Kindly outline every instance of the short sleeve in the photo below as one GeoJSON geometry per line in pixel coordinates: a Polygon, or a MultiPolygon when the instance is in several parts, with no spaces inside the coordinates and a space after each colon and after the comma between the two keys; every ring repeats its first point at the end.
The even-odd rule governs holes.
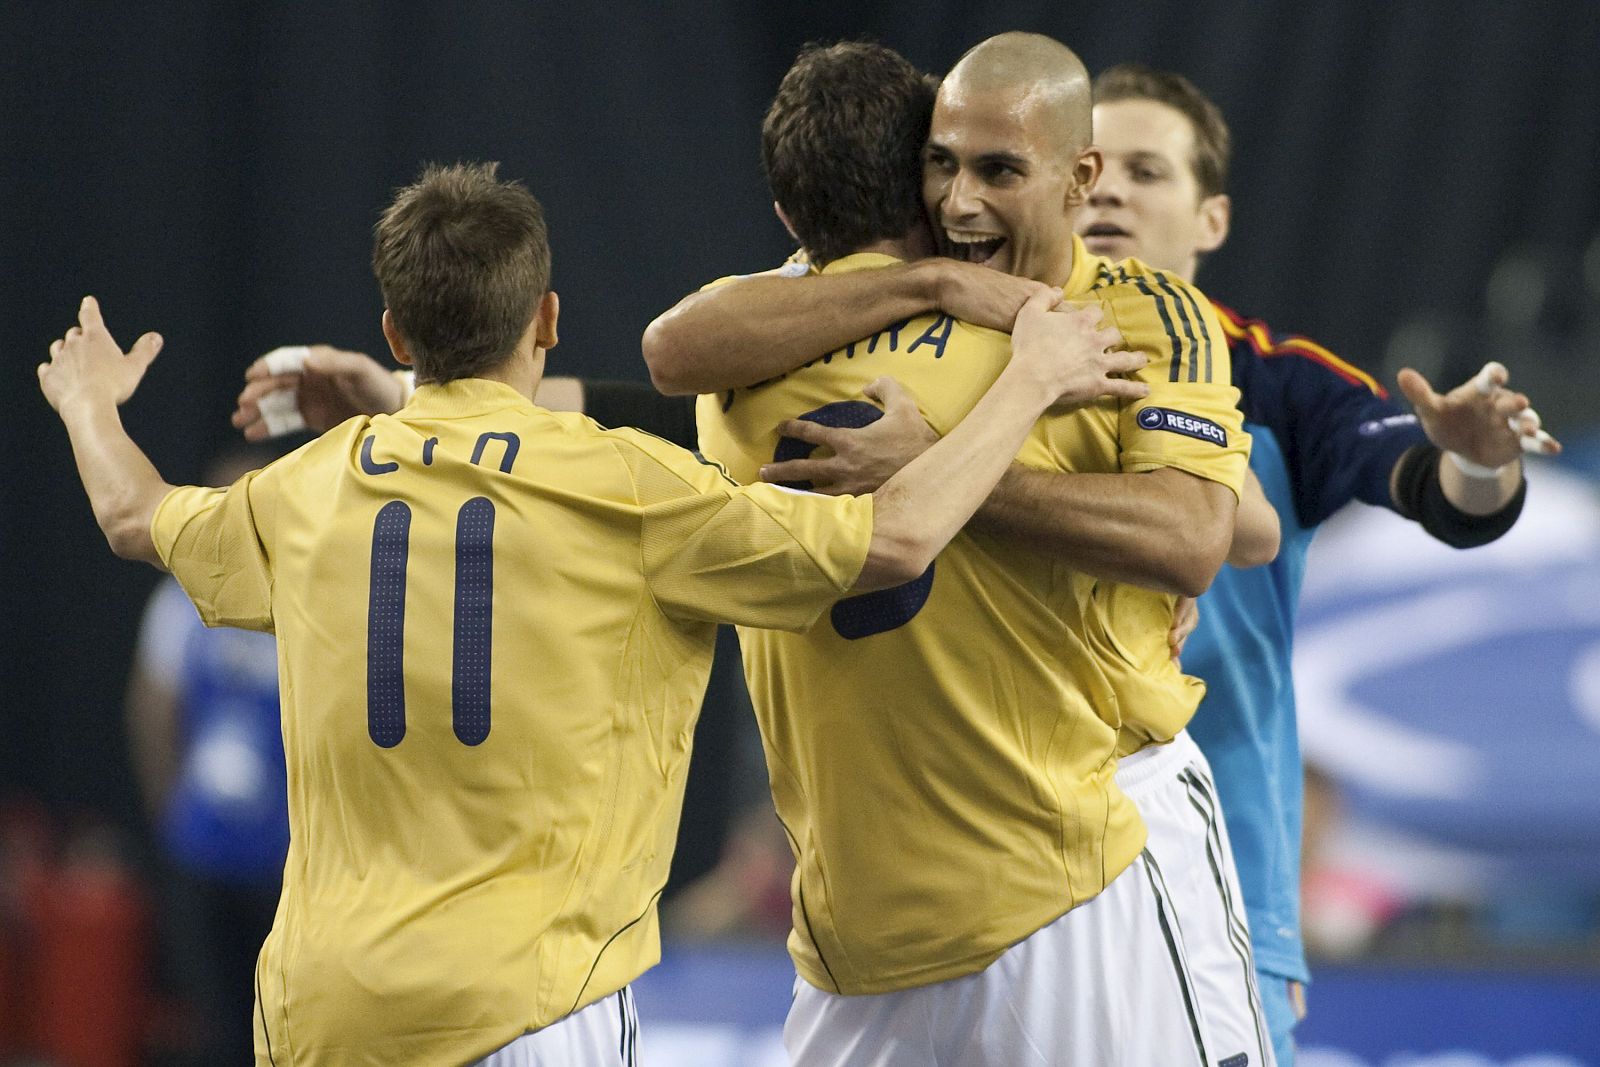
{"type": "Polygon", "coordinates": [[[262,510],[270,510],[270,482],[262,479],[265,471],[250,472],[225,490],[191,486],[176,488],[165,497],[154,515],[151,532],[158,554],[192,601],[207,626],[226,626],[272,632],[272,571],[262,532],[262,510]]]}
{"type": "Polygon", "coordinates": [[[1150,387],[1148,397],[1119,404],[1118,420],[1121,466],[1126,473],[1170,467],[1226,485],[1238,495],[1243,486],[1251,446],[1238,405],[1239,391],[1233,386],[1227,338],[1209,301],[1189,284],[1156,271],[1104,289],[1099,295],[1130,349],[1144,352],[1151,361],[1135,376],[1150,387]]]}
{"type": "Polygon", "coordinates": [[[872,534],[871,497],[829,497],[763,484],[739,486],[716,466],[661,442],[639,439],[618,444],[632,475],[641,510],[641,558],[645,578],[658,605],[673,617],[732,623],[766,629],[803,630],[851,588],[864,565],[872,534]]]}

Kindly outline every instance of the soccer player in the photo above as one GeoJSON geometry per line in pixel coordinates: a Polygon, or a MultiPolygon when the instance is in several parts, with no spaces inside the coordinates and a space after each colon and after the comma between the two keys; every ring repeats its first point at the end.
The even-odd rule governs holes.
{"type": "MultiPolygon", "coordinates": [[[[1219,326],[1184,283],[1093,257],[1074,239],[1066,212],[1084,202],[1100,160],[1088,146],[1089,78],[1071,52],[1048,38],[1010,34],[974,48],[945,80],[933,114],[927,191],[946,243],[1102,309],[1149,363],[1134,373],[1149,398],[1123,393],[1045,421],[986,508],[995,516],[953,543],[928,575],[896,592],[836,609],[829,625],[784,640],[756,634],[745,642],[747,677],[763,724],[776,801],[798,854],[791,949],[802,977],[785,1033],[795,1063],[1211,1063],[1159,865],[1144,855],[1124,872],[1129,847],[1118,832],[1102,837],[1098,873],[1083,853],[1104,835],[1083,799],[1101,791],[1120,802],[1107,741],[1135,710],[1118,697],[1126,675],[1145,685],[1107,629],[1107,611],[1126,613],[1150,638],[1135,647],[1177,678],[1165,645],[1175,597],[1117,592],[1127,577],[1176,591],[1202,589],[1228,548],[1246,451],[1219,326]],[[825,708],[830,729],[803,733],[782,727],[807,707],[825,708]],[[1154,928],[1130,904],[1129,891],[1160,904],[1154,928]]],[[[921,412],[903,394],[878,392],[882,424],[946,425],[1003,357],[1003,338],[935,315],[890,323],[900,259],[918,253],[921,125],[914,72],[886,50],[841,46],[801,55],[763,124],[764,159],[777,206],[820,275],[736,280],[688,298],[646,332],[646,353],[659,384],[720,391],[700,398],[701,448],[742,478],[810,472],[831,462],[790,458],[879,412],[849,399],[882,366],[913,386],[921,412]],[[883,101],[905,99],[903,117],[888,123],[883,101]],[[789,360],[816,344],[803,366],[789,360]]]]}
{"type": "Polygon", "coordinates": [[[531,403],[558,323],[542,209],[523,187],[496,179],[493,164],[432,168],[397,197],[378,224],[373,264],[385,300],[384,333],[398,361],[416,365],[420,387],[398,415],[355,419],[225,490],[168,486],[122,428],[118,414],[161,345],[148,333],[123,355],[90,297],[37,376],[66,426],[89,501],[115,553],[171,569],[207,623],[276,632],[292,837],[278,914],[255,971],[259,1067],[371,1064],[612,1064],[633,1061],[635,1033],[627,984],[659,957],[655,901],[667,874],[694,714],[704,688],[715,621],[804,629],[842,594],[890,587],[921,573],[965,521],[1048,405],[1096,395],[1113,335],[1080,311],[1052,312],[1041,295],[1019,313],[1012,360],[949,441],[872,497],[830,498],[762,485],[738,487],[696,456],[634,431],[603,431],[580,415],[555,415],[531,403]]]}
{"type": "MultiPolygon", "coordinates": [[[[1489,370],[1492,386],[1481,390],[1470,382],[1441,397],[1415,370],[1402,371],[1399,382],[1417,414],[1403,412],[1373,379],[1308,338],[1274,333],[1264,324],[1217,305],[1231,348],[1232,372],[1254,445],[1250,461],[1281,521],[1283,549],[1271,566],[1245,572],[1225,567],[1201,601],[1200,624],[1183,653],[1183,666],[1207,681],[1207,697],[1190,730],[1216,770],[1216,780],[1196,783],[1204,799],[1220,795],[1243,886],[1264,1005],[1280,1066],[1293,1062],[1292,1030],[1304,1006],[1302,986],[1309,978],[1300,939],[1299,894],[1302,777],[1290,667],[1293,623],[1308,546],[1319,523],[1354,499],[1392,509],[1450,545],[1468,547],[1490,542],[1512,527],[1525,497],[1518,436],[1507,416],[1518,417],[1524,434],[1539,439],[1524,396],[1507,390],[1504,368],[1489,370]]],[[[1181,75],[1130,64],[1109,69],[1095,81],[1094,125],[1107,166],[1076,226],[1091,250],[1112,257],[1134,256],[1189,280],[1205,254],[1221,246],[1228,234],[1230,132],[1217,106],[1181,75]]]]}
{"type": "MultiPolygon", "coordinates": [[[[1231,545],[1245,444],[1228,370],[1225,338],[1208,302],[1183,282],[1134,262],[1117,265],[1088,253],[1070,227],[1099,172],[1100,156],[1089,144],[1088,77],[1075,57],[1058,42],[1028,34],[1006,34],[977,46],[956,66],[939,90],[924,168],[924,199],[946,250],[1063,289],[1069,297],[1104,299],[1129,342],[1156,357],[1138,377],[1153,390],[1146,401],[1105,402],[1061,420],[1046,462],[1025,454],[980,511],[972,526],[980,544],[1020,546],[1054,566],[1056,584],[1073,588],[1076,632],[1111,691],[1098,699],[1105,719],[1120,728],[1118,781],[1137,802],[1150,827],[1149,858],[1171,892],[1166,920],[1201,985],[1162,1020],[1191,1028],[1190,1054],[1209,1062],[1271,1063],[1241,916],[1224,897],[1238,897],[1225,837],[1215,811],[1195,809],[1185,775],[1204,773],[1204,758],[1181,731],[1199,701],[1202,686],[1177,670],[1167,647],[1178,594],[1203,590],[1231,545]]],[[[646,355],[659,386],[723,391],[764,376],[788,375],[748,389],[752,397],[782,390],[812,369],[793,370],[790,351],[846,345],[841,328],[881,328],[895,317],[893,294],[867,270],[834,278],[826,268],[820,278],[752,278],[693,295],[656,322],[646,336],[646,355]],[[775,343],[777,354],[750,343],[753,336],[775,343]],[[830,315],[819,302],[838,299],[843,309],[830,315]]],[[[878,479],[933,439],[919,414],[892,406],[866,430],[789,422],[780,431],[835,453],[824,458],[780,459],[763,467],[762,477],[807,479],[831,491],[865,459],[878,479]]],[[[774,188],[782,215],[795,223],[793,199],[813,188],[818,213],[859,202],[853,188],[838,197],[810,166],[790,199],[774,188]]],[[[736,417],[744,394],[737,389],[701,399],[702,448],[720,459],[725,446],[707,432],[721,409],[736,417]]],[[[818,1001],[834,1016],[867,1011],[803,988],[795,1013],[818,1001]]],[[[829,368],[862,356],[860,344],[834,351],[829,368]]],[[[803,975],[825,989],[816,966],[797,953],[803,975]]],[[[1011,693],[973,685],[991,704],[1011,693]]],[[[871,873],[891,886],[911,872],[871,873]]],[[[1061,987],[1083,990],[1088,983],[1057,979],[1061,987]]]]}

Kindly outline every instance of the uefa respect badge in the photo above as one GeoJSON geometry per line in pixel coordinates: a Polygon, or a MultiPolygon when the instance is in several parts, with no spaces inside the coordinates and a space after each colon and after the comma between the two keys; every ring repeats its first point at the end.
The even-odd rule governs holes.
{"type": "Polygon", "coordinates": [[[1229,443],[1226,430],[1216,422],[1171,409],[1152,406],[1141,409],[1136,417],[1139,426],[1144,429],[1176,433],[1224,447],[1229,443]]]}

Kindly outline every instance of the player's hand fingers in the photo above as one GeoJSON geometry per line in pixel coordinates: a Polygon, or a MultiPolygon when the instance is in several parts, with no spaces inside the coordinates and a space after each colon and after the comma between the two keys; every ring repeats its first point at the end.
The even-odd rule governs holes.
{"type": "Polygon", "coordinates": [[[79,323],[85,333],[105,329],[100,309],[96,298],[86,295],[80,303],[79,317],[79,323]]]}
{"type": "Polygon", "coordinates": [[[1498,388],[1504,387],[1509,379],[1509,371],[1503,364],[1497,361],[1488,361],[1472,379],[1472,383],[1477,392],[1483,395],[1490,395],[1498,388]]]}
{"type": "Polygon", "coordinates": [[[64,347],[64,340],[57,338],[49,347],[49,354],[52,360],[56,359],[60,354],[64,347]]]}
{"type": "Polygon", "coordinates": [[[1026,316],[1031,317],[1040,315],[1050,312],[1060,301],[1061,291],[1048,287],[1033,290],[1018,313],[1019,320],[1026,316]]]}
{"type": "Polygon", "coordinates": [[[1119,378],[1110,378],[1106,380],[1103,395],[1117,398],[1130,400],[1143,399],[1150,394],[1150,387],[1143,382],[1119,378]]]}
{"type": "Polygon", "coordinates": [[[829,460],[806,458],[773,463],[762,466],[759,472],[762,481],[772,483],[790,485],[798,483],[810,483],[814,485],[831,481],[833,472],[829,460]]]}
{"type": "Polygon", "coordinates": [[[1525,394],[1503,391],[1493,397],[1491,404],[1493,414],[1498,418],[1503,418],[1510,421],[1529,406],[1529,400],[1525,394]]]}
{"type": "Polygon", "coordinates": [[[1402,392],[1416,409],[1430,413],[1438,407],[1441,399],[1428,381],[1420,372],[1408,367],[1401,370],[1396,378],[1402,392]]]}
{"type": "Polygon", "coordinates": [[[831,447],[840,439],[841,431],[837,428],[824,426],[818,423],[802,419],[791,419],[779,425],[778,433],[781,438],[792,438],[814,445],[831,447]]]}
{"type": "Polygon", "coordinates": [[[1101,365],[1107,374],[1135,373],[1145,368],[1149,362],[1149,357],[1144,352],[1115,349],[1105,353],[1101,365]]]}
{"type": "Polygon", "coordinates": [[[887,412],[916,407],[916,398],[898,380],[888,376],[882,376],[869,383],[863,390],[863,395],[875,402],[887,412]]]}
{"type": "Polygon", "coordinates": [[[138,338],[128,353],[128,357],[134,364],[138,372],[142,374],[154,360],[164,346],[164,340],[158,333],[148,332],[138,338]]]}

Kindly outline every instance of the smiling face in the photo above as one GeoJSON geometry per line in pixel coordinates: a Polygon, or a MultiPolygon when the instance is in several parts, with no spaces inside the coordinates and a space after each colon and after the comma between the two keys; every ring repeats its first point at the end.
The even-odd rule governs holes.
{"type": "Polygon", "coordinates": [[[1072,216],[1083,204],[1101,166],[1098,150],[1072,144],[1072,133],[1059,122],[1057,102],[1036,85],[967,88],[947,81],[939,93],[924,159],[923,197],[942,253],[1008,273],[1058,285],[1064,284],[1072,269],[1072,216]]]}
{"type": "Polygon", "coordinates": [[[1200,256],[1220,246],[1227,237],[1230,204],[1226,195],[1202,196],[1194,165],[1196,145],[1193,126],[1185,115],[1168,105],[1149,99],[1121,99],[1094,107],[1094,134],[1105,159],[1105,170],[1074,225],[1090,251],[1114,260],[1135,257],[1155,267],[1192,280],[1200,256]]]}

